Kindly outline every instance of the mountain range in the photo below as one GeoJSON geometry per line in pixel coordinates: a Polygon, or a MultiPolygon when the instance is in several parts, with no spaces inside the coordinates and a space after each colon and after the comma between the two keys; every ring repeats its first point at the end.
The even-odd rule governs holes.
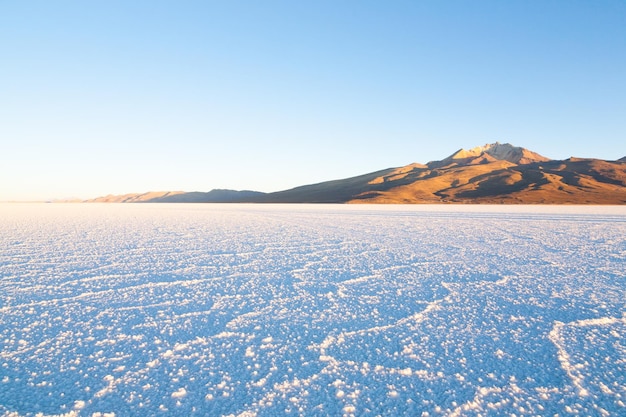
{"type": "Polygon", "coordinates": [[[191,192],[173,191],[100,197],[86,202],[113,202],[134,203],[138,202],[205,203],[371,203],[382,204],[455,203],[517,204],[626,204],[626,157],[613,161],[585,158],[571,158],[564,160],[553,160],[524,148],[496,142],[467,150],[461,149],[444,159],[423,164],[415,163],[396,168],[390,168],[354,177],[301,186],[287,190],[269,193],[217,189],[207,192],[191,192]]]}

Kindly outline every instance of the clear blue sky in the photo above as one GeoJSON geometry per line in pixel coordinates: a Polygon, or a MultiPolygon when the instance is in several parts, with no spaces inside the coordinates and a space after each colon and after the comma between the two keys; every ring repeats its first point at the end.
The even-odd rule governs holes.
{"type": "Polygon", "coordinates": [[[273,191],[412,163],[441,159],[458,150],[496,141],[511,143],[559,160],[572,156],[616,159],[626,155],[626,2],[622,0],[591,1],[336,1],[59,1],[0,0],[0,200],[44,199],[165,190],[204,191],[221,188],[273,191]]]}

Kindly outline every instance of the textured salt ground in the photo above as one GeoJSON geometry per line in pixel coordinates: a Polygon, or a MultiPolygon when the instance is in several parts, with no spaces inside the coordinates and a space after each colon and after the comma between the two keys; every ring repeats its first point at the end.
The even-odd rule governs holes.
{"type": "Polygon", "coordinates": [[[613,415],[626,412],[626,315],[626,209],[619,207],[408,207],[183,205],[7,205],[0,207],[0,415],[250,415],[501,415],[544,415],[548,414],[613,415]]]}

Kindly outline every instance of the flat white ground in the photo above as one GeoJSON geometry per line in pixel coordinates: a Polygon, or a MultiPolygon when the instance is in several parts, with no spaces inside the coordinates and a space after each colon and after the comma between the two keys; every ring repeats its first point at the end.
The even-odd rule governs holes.
{"type": "Polygon", "coordinates": [[[626,415],[626,207],[205,205],[110,205],[0,204],[0,416],[68,415],[93,416],[211,415],[268,416],[293,415],[434,415],[459,416],[500,415],[626,415]]]}

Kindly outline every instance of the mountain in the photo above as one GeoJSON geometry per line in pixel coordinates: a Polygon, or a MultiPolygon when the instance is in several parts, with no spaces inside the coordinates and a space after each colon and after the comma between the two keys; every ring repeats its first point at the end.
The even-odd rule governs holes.
{"type": "Polygon", "coordinates": [[[387,189],[379,189],[357,196],[349,202],[388,203],[412,203],[429,202],[474,203],[561,204],[626,204],[626,165],[591,159],[579,159],[571,158],[564,161],[549,161],[524,164],[514,164],[507,161],[499,160],[477,165],[463,165],[446,168],[424,169],[412,171],[405,176],[401,183],[397,181],[388,184],[387,189]]]}
{"type": "Polygon", "coordinates": [[[593,159],[572,158],[562,161],[553,160],[526,149],[508,144],[493,143],[467,150],[462,149],[439,161],[432,161],[426,164],[413,164],[398,168],[384,170],[362,176],[299,187],[289,190],[263,195],[261,202],[385,203],[400,204],[433,203],[586,204],[626,204],[626,163],[618,161],[612,162],[593,159]]]}
{"type": "Polygon", "coordinates": [[[215,190],[206,193],[191,193],[171,192],[102,197],[91,201],[142,202],[238,202],[261,203],[352,203],[401,204],[435,203],[544,204],[626,204],[626,158],[615,161],[583,158],[571,158],[564,160],[553,160],[521,147],[496,142],[467,150],[461,149],[444,159],[423,164],[415,163],[397,168],[390,168],[354,177],[302,186],[269,194],[250,191],[215,190]]]}

